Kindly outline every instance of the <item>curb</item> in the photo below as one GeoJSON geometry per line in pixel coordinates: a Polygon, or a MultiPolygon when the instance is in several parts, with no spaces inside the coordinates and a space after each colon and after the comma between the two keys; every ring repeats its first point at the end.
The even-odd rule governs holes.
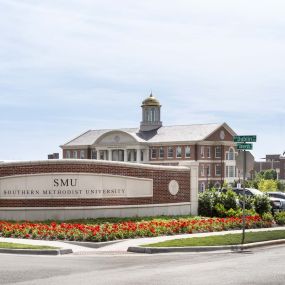
{"type": "Polygon", "coordinates": [[[4,249],[0,249],[0,253],[13,254],[18,254],[37,255],[53,255],[53,256],[57,255],[61,255],[73,253],[72,249],[58,249],[52,250],[54,249],[48,250],[42,250],[24,249],[6,249],[2,248],[4,249]]]}
{"type": "Polygon", "coordinates": [[[62,241],[65,243],[80,246],[90,248],[99,248],[103,247],[117,243],[124,241],[122,240],[112,240],[114,241],[98,242],[91,242],[75,241],[62,241]]]}
{"type": "Polygon", "coordinates": [[[127,251],[129,252],[142,253],[150,254],[161,253],[182,252],[211,252],[215,251],[224,250],[235,252],[242,251],[248,249],[257,248],[266,246],[275,245],[285,244],[285,239],[280,239],[282,240],[278,240],[259,242],[241,245],[234,245],[216,246],[184,247],[143,247],[141,246],[129,247],[127,251]]]}

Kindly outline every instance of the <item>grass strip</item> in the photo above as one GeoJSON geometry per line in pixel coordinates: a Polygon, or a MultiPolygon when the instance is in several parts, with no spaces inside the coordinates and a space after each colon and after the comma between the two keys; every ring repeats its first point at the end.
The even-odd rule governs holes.
{"type": "MultiPolygon", "coordinates": [[[[177,239],[168,241],[145,245],[142,247],[175,247],[198,246],[209,246],[232,245],[237,245],[241,243],[241,234],[225,234],[227,235],[222,235],[202,237],[197,237],[181,239],[177,239]]],[[[248,232],[245,235],[245,243],[251,243],[265,241],[274,240],[285,239],[285,230],[276,230],[274,231],[248,232]]]]}
{"type": "Polygon", "coordinates": [[[40,249],[60,249],[56,247],[46,246],[32,245],[26,244],[12,243],[4,242],[0,242],[0,248],[3,249],[3,248],[8,249],[40,249]]]}

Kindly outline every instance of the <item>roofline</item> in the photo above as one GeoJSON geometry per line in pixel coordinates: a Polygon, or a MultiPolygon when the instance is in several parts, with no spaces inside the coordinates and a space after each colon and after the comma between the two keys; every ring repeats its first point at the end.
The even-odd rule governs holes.
{"type": "Polygon", "coordinates": [[[229,131],[230,134],[234,136],[237,135],[233,130],[233,129],[229,127],[227,123],[224,122],[223,124],[219,125],[216,129],[206,136],[203,140],[205,140],[218,130],[219,128],[223,127],[228,131],[229,131]]]}
{"type": "Polygon", "coordinates": [[[59,146],[61,148],[62,148],[73,141],[82,136],[91,131],[90,129],[82,133],[76,137],[64,144],[59,146]]]}
{"type": "Polygon", "coordinates": [[[112,133],[119,133],[117,132],[125,134],[131,137],[136,143],[140,143],[131,133],[118,129],[113,129],[113,130],[106,132],[100,135],[92,144],[92,145],[97,144],[98,144],[98,141],[102,139],[106,136],[112,133]]]}

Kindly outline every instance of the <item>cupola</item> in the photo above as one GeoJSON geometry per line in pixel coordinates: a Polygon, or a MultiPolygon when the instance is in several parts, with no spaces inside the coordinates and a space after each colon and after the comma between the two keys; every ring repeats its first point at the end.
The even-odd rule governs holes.
{"type": "Polygon", "coordinates": [[[160,110],[161,106],[160,103],[151,93],[149,97],[145,99],[142,103],[142,121],[140,125],[140,131],[149,131],[157,129],[161,127],[162,126],[162,122],[160,120],[160,110]]]}

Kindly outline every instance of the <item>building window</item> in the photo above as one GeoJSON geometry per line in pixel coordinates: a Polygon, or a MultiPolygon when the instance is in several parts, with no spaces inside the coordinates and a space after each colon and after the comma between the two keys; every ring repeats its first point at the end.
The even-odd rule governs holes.
{"type": "Polygon", "coordinates": [[[173,147],[168,147],[168,158],[173,158],[173,147]]]}
{"type": "Polygon", "coordinates": [[[112,150],[112,161],[124,161],[124,150],[116,149],[114,150],[112,150]]]}
{"type": "Polygon", "coordinates": [[[235,176],[235,166],[226,166],[226,176],[229,178],[234,178],[235,176]]]}
{"type": "Polygon", "coordinates": [[[216,146],[215,149],[215,158],[221,158],[221,146],[216,146]]]}
{"type": "Polygon", "coordinates": [[[207,149],[207,158],[211,158],[211,149],[209,146],[207,149]]]}
{"type": "Polygon", "coordinates": [[[142,159],[140,159],[142,163],[144,160],[144,152],[142,149],[140,152],[140,157],[142,159]]]}
{"type": "MultiPolygon", "coordinates": [[[[135,149],[131,149],[127,150],[127,161],[132,162],[136,162],[137,160],[137,150],[135,149]]],[[[123,152],[121,155],[119,152],[119,157],[122,156],[123,156],[124,159],[124,150],[119,150],[123,152]]]]}
{"type": "Polygon", "coordinates": [[[162,159],[164,158],[164,147],[160,147],[159,150],[159,158],[162,159]]]}
{"type": "Polygon", "coordinates": [[[157,157],[156,149],[152,148],[151,151],[151,158],[154,159],[157,157]]]}
{"type": "Polygon", "coordinates": [[[131,151],[129,150],[127,150],[127,161],[130,162],[131,160],[131,151]]]}
{"type": "Polygon", "coordinates": [[[84,159],[85,157],[85,151],[84,150],[80,150],[80,159],[84,159]]]}
{"type": "Polygon", "coordinates": [[[210,165],[207,165],[206,170],[206,176],[211,176],[211,170],[210,165]]]}
{"type": "Polygon", "coordinates": [[[200,192],[204,192],[205,190],[205,184],[203,181],[200,185],[200,192]]]}
{"type": "Polygon", "coordinates": [[[93,149],[91,154],[91,158],[96,160],[97,158],[97,153],[96,149],[93,149]]]}
{"type": "Polygon", "coordinates": [[[186,146],[185,149],[185,156],[186,158],[190,158],[191,154],[191,150],[190,146],[186,146]]]}
{"type": "Polygon", "coordinates": [[[71,158],[71,155],[70,150],[67,150],[66,153],[66,158],[69,159],[71,158]]]}
{"type": "Polygon", "coordinates": [[[215,165],[215,176],[221,176],[221,165],[215,165]]]}
{"type": "Polygon", "coordinates": [[[204,151],[204,146],[201,146],[200,149],[200,154],[201,158],[204,158],[204,154],[205,156],[204,151]]]}
{"type": "Polygon", "coordinates": [[[76,159],[78,158],[77,153],[77,151],[73,151],[73,158],[76,159]]]}
{"type": "Polygon", "coordinates": [[[227,153],[226,158],[226,160],[235,160],[235,153],[233,149],[231,147],[227,153]]]}
{"type": "Polygon", "coordinates": [[[200,168],[200,176],[204,176],[204,165],[201,165],[200,168]]]}
{"type": "Polygon", "coordinates": [[[106,150],[100,150],[99,153],[99,159],[102,160],[108,160],[108,151],[106,150]]]}
{"type": "Polygon", "coordinates": [[[177,146],[176,149],[176,158],[181,158],[182,156],[182,150],[181,146],[177,146]]]}

